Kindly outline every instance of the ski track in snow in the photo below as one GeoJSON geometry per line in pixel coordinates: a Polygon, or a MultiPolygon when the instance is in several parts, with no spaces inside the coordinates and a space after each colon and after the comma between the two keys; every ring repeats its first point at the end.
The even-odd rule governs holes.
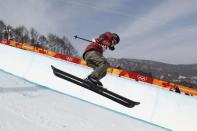
{"type": "Polygon", "coordinates": [[[113,131],[139,131],[140,128],[141,131],[146,130],[151,127],[151,129],[160,130],[152,126],[145,123],[142,127],[140,122],[134,119],[129,118],[101,108],[93,105],[65,95],[60,93],[54,92],[43,87],[31,83],[7,73],[0,71],[0,117],[0,131],[40,131],[38,130],[47,131],[113,131]]]}

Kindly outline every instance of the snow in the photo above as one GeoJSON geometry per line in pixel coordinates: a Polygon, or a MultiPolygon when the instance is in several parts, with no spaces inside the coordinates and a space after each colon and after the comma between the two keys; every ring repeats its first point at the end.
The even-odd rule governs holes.
{"type": "Polygon", "coordinates": [[[110,110],[108,110],[81,100],[61,93],[55,92],[49,89],[27,81],[21,78],[17,77],[5,72],[0,70],[0,108],[0,130],[3,131],[41,131],[39,130],[46,131],[121,131],[146,131],[148,130],[155,131],[167,130],[156,126],[137,119],[126,116],[110,110]]]}
{"type": "MultiPolygon", "coordinates": [[[[83,130],[83,125],[88,125],[88,129],[84,130],[93,130],[93,127],[98,126],[97,130],[104,130],[102,122],[110,121],[108,125],[115,127],[108,130],[122,130],[123,127],[130,127],[132,124],[132,130],[137,127],[143,128],[145,123],[149,125],[151,123],[161,126],[160,128],[164,130],[166,128],[178,131],[196,131],[197,129],[196,123],[197,113],[196,111],[197,107],[197,97],[193,97],[168,91],[168,90],[154,85],[123,78],[114,75],[108,74],[102,81],[105,87],[110,90],[133,100],[139,101],[141,104],[133,108],[127,108],[104,97],[74,84],[54,76],[52,72],[51,65],[53,65],[65,71],[82,78],[85,78],[92,70],[88,67],[57,59],[36,53],[4,45],[0,45],[0,69],[13,74],[26,80],[36,83],[36,89],[41,89],[36,91],[27,92],[25,87],[20,89],[26,94],[22,96],[21,91],[15,91],[18,95],[9,100],[9,96],[6,96],[7,101],[3,100],[1,103],[6,105],[10,102],[11,104],[8,109],[12,109],[12,105],[16,105],[21,111],[21,106],[25,111],[21,112],[28,112],[26,116],[32,113],[32,117],[33,121],[38,121],[37,125],[44,125],[48,128],[52,126],[56,128],[58,124],[58,130],[62,129],[61,122],[66,120],[65,116],[69,116],[72,111],[77,110],[71,118],[73,118],[72,123],[76,126],[80,125],[78,129],[83,130]],[[77,123],[83,120],[87,120],[86,116],[81,120],[78,116],[86,114],[91,114],[90,117],[101,117],[98,120],[92,119],[84,124],[77,123]],[[125,126],[125,121],[121,119],[129,117],[131,122],[129,126],[125,126]],[[144,124],[137,125],[133,123],[133,119],[144,124]],[[62,110],[67,111],[65,110],[71,109],[69,115],[65,114],[62,110]],[[51,117],[51,119],[45,118],[49,114],[56,114],[51,117]],[[72,103],[77,103],[75,108],[70,108],[72,103]],[[38,87],[38,84],[44,86],[45,91],[42,87],[38,87]],[[117,118],[119,121],[117,123],[113,122],[117,118]],[[11,102],[19,99],[20,102],[11,102]],[[61,102],[61,100],[65,100],[69,100],[66,102],[61,102]],[[22,106],[26,102],[28,106],[22,106]],[[120,126],[120,122],[122,127],[117,127],[114,125],[120,126]],[[91,111],[96,111],[92,115],[91,111]],[[50,108],[52,104],[54,108],[50,108]],[[46,90],[46,86],[49,90],[46,90]],[[66,103],[70,103],[67,106],[66,103]],[[105,115],[102,115],[103,111],[105,115]],[[60,118],[56,115],[60,115],[60,118]],[[82,114],[77,113],[82,112],[82,114]],[[116,114],[111,116],[111,114],[116,114]],[[41,109],[37,108],[41,107],[41,109]]],[[[2,91],[11,92],[16,89],[9,89],[2,86],[2,91]]],[[[73,126],[71,130],[76,130],[73,126]]],[[[17,86],[21,88],[25,86],[17,86]]],[[[32,90],[31,86],[27,86],[32,90]]],[[[10,95],[14,93],[6,93],[10,95]]],[[[3,110],[4,106],[1,105],[3,110]]]]}

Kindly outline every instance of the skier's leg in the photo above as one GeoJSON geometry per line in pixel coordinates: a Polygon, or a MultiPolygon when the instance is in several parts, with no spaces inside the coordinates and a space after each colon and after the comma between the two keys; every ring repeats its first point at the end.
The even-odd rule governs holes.
{"type": "Polygon", "coordinates": [[[101,57],[97,59],[97,66],[93,72],[92,71],[92,75],[97,77],[99,80],[103,78],[107,73],[107,68],[110,66],[106,59],[103,57],[101,57]]]}
{"type": "Polygon", "coordinates": [[[99,80],[103,78],[106,74],[107,68],[109,67],[109,63],[107,61],[100,52],[95,51],[91,51],[89,52],[85,55],[85,59],[88,65],[90,65],[93,69],[94,67],[94,71],[89,75],[89,79],[95,80],[96,81],[100,84],[102,85],[102,84],[99,80]]]}

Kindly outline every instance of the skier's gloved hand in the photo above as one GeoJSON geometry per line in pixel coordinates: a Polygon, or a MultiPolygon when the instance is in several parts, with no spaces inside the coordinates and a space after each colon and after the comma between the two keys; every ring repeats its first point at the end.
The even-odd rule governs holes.
{"type": "Polygon", "coordinates": [[[114,46],[110,46],[109,48],[112,52],[113,50],[114,52],[115,48],[114,46]]]}
{"type": "Polygon", "coordinates": [[[95,38],[92,38],[92,42],[97,42],[95,38]]]}

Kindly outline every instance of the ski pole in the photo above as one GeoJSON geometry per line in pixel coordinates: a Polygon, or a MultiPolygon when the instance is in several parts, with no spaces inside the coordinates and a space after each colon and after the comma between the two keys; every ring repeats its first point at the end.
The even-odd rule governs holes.
{"type": "Polygon", "coordinates": [[[74,37],[75,39],[79,39],[90,42],[94,42],[93,41],[80,37],[76,35],[74,37]]]}

